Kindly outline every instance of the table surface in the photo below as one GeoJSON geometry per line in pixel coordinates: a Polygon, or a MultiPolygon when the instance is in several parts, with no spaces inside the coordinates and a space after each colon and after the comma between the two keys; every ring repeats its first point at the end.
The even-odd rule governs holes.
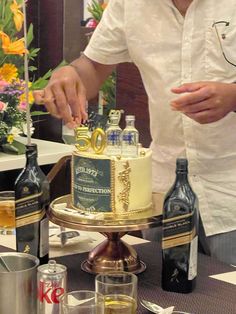
{"type": "MultiPolygon", "coordinates": [[[[187,294],[170,293],[162,290],[160,286],[161,278],[161,250],[159,244],[155,242],[144,241],[146,242],[134,246],[141,260],[145,262],[147,266],[146,271],[138,275],[138,294],[139,300],[144,299],[158,303],[161,307],[175,306],[175,310],[180,310],[196,314],[236,314],[236,304],[235,300],[236,292],[236,286],[232,284],[208,277],[217,274],[235,271],[234,267],[219,262],[212,258],[202,254],[198,254],[198,269],[197,286],[193,293],[187,294]]],[[[78,254],[56,257],[57,262],[67,266],[68,270],[68,291],[82,289],[90,289],[94,290],[94,275],[85,272],[81,270],[81,263],[88,258],[88,252],[78,254]]],[[[147,310],[141,307],[140,302],[138,302],[138,313],[146,314],[150,313],[147,310]]],[[[0,245],[0,251],[7,251],[10,249],[0,245]]]]}
{"type": "MultiPolygon", "coordinates": [[[[48,141],[37,139],[32,138],[32,143],[36,143],[38,146],[38,161],[39,165],[53,164],[57,162],[61,158],[66,155],[70,155],[74,149],[74,146],[56,142],[48,141]]],[[[6,154],[0,151],[0,171],[4,171],[23,168],[25,165],[25,154],[20,155],[16,155],[6,154]]],[[[21,137],[16,139],[24,144],[28,143],[27,142],[27,138],[21,137]]]]}

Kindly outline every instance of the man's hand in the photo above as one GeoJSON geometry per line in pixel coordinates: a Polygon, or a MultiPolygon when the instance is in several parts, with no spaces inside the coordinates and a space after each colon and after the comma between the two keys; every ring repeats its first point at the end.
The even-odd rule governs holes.
{"type": "Polygon", "coordinates": [[[47,86],[43,90],[35,91],[34,94],[35,102],[40,104],[44,104],[48,111],[55,117],[63,119],[66,124],[71,128],[73,128],[80,124],[87,119],[86,106],[86,91],[81,79],[75,69],[71,66],[64,66],[54,71],[47,86]]]}
{"type": "Polygon", "coordinates": [[[204,82],[187,83],[175,88],[170,89],[172,92],[178,94],[185,94],[171,102],[172,110],[180,111],[199,123],[204,124],[214,122],[219,120],[225,116],[230,112],[236,110],[236,84],[223,83],[219,82],[212,82],[204,82]]]}
{"type": "Polygon", "coordinates": [[[98,63],[90,59],[83,54],[79,58],[73,61],[70,65],[62,67],[54,71],[47,86],[43,90],[34,92],[35,102],[38,103],[44,104],[49,112],[55,117],[63,119],[66,124],[71,128],[73,128],[79,125],[83,122],[87,120],[86,105],[86,101],[96,97],[102,84],[112,72],[115,68],[115,64],[107,65],[98,63]]]}

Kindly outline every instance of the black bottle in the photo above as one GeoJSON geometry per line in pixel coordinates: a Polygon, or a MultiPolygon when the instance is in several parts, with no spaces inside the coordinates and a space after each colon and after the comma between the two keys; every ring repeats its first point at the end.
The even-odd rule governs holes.
{"type": "Polygon", "coordinates": [[[15,182],[16,213],[16,237],[17,251],[31,254],[38,257],[41,264],[47,263],[48,259],[49,243],[49,239],[48,235],[49,231],[48,224],[48,219],[46,215],[46,211],[50,200],[49,183],[46,177],[38,165],[37,158],[37,144],[26,145],[26,166],[19,175],[15,182]]]}
{"type": "Polygon", "coordinates": [[[165,197],[163,208],[163,221],[162,244],[162,288],[167,291],[183,293],[189,293],[194,289],[196,284],[197,268],[198,232],[198,200],[196,195],[193,191],[188,181],[188,164],[187,159],[179,158],[176,162],[176,178],[173,185],[165,197]]]}

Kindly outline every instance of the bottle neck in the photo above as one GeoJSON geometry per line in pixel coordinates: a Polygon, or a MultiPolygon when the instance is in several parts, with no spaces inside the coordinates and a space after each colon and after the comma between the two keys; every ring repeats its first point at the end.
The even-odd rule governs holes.
{"type": "Polygon", "coordinates": [[[177,169],[176,174],[176,184],[177,182],[182,183],[187,183],[188,181],[188,172],[186,171],[182,171],[184,170],[178,171],[177,169]]]}
{"type": "Polygon", "coordinates": [[[130,127],[134,128],[135,126],[135,121],[133,120],[126,120],[126,127],[130,127]]]}
{"type": "Polygon", "coordinates": [[[35,146],[33,147],[27,147],[26,150],[26,166],[38,166],[37,159],[37,147],[35,146]]]}
{"type": "Polygon", "coordinates": [[[118,122],[118,120],[114,119],[109,121],[111,122],[110,123],[109,127],[119,127],[118,122]]]}

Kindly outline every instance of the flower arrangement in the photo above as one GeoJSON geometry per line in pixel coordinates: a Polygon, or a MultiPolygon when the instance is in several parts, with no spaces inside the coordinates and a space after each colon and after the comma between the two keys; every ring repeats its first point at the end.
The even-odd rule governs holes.
{"type": "Polygon", "coordinates": [[[90,25],[90,27],[94,27],[95,28],[100,21],[102,17],[104,11],[107,5],[107,3],[100,1],[92,0],[91,4],[88,5],[87,9],[90,14],[91,14],[92,18],[93,19],[89,21],[90,25]]]}
{"type": "MultiPolygon", "coordinates": [[[[43,88],[47,83],[47,81],[51,74],[51,70],[42,77],[37,80],[33,80],[27,84],[29,89],[26,102],[26,83],[24,77],[24,55],[26,54],[30,63],[36,58],[39,51],[39,48],[29,48],[33,39],[33,25],[30,25],[27,31],[27,39],[22,35],[24,22],[24,16],[22,6],[24,0],[1,0],[0,3],[0,149],[6,152],[15,153],[19,154],[24,152],[24,148],[15,140],[15,137],[26,133],[26,115],[27,103],[32,108],[34,101],[33,90],[43,88]],[[26,46],[26,40],[27,42],[27,49],[26,46]]],[[[38,69],[33,66],[29,65],[29,70],[31,74],[38,69]]],[[[38,111],[36,112],[31,112],[31,116],[47,113],[38,111]]]]}

